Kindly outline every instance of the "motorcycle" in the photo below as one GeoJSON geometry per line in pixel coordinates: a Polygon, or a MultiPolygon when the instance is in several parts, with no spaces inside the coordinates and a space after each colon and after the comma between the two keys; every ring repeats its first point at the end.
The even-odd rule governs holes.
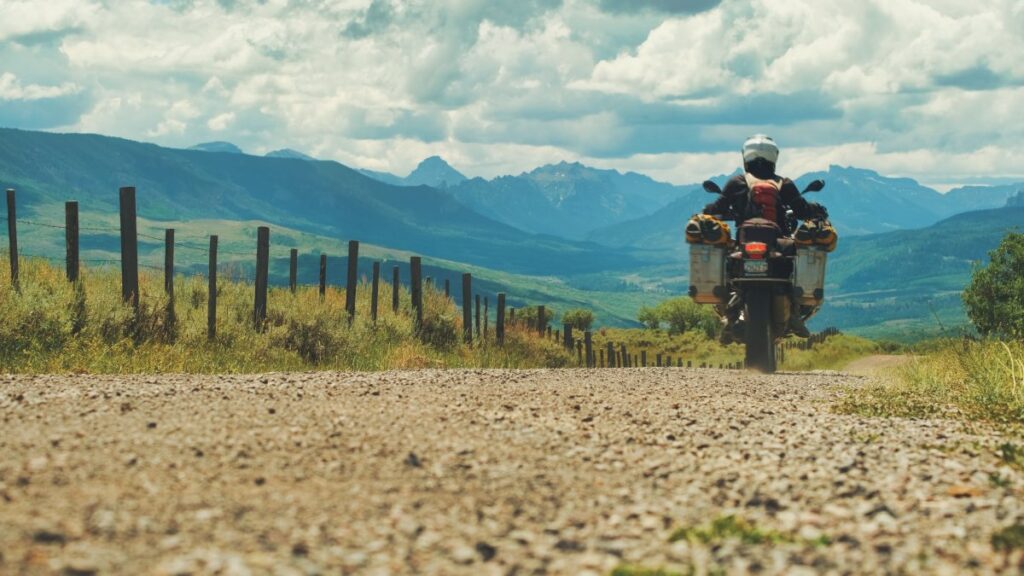
{"type": "MultiPolygon", "coordinates": [[[[798,245],[794,238],[797,229],[795,217],[789,212],[789,233],[781,229],[775,222],[761,218],[748,218],[738,228],[736,242],[725,246],[691,245],[691,278],[690,295],[697,303],[714,304],[719,316],[734,318],[732,338],[745,344],[745,363],[748,368],[771,374],[777,370],[776,343],[788,335],[790,314],[800,314],[804,322],[816,314],[824,300],[824,274],[827,257],[825,249],[812,245],[798,245]]],[[[817,192],[824,188],[825,182],[815,179],[800,194],[817,192]]],[[[712,181],[705,181],[702,185],[707,192],[722,195],[722,189],[712,181]]],[[[721,219],[737,220],[737,214],[722,214],[721,219]]]]}

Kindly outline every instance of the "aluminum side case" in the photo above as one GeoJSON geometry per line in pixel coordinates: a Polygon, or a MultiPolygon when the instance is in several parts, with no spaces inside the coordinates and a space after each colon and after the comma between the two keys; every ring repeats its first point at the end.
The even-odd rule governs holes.
{"type": "Polygon", "coordinates": [[[824,299],[825,274],[828,254],[823,248],[812,246],[799,246],[796,250],[796,256],[794,262],[793,280],[794,292],[800,299],[802,305],[809,306],[820,306],[824,299]]]}
{"type": "Polygon", "coordinates": [[[701,244],[690,244],[690,281],[689,294],[695,302],[703,304],[725,304],[728,296],[728,291],[726,287],[726,258],[728,249],[724,246],[701,244]]]}

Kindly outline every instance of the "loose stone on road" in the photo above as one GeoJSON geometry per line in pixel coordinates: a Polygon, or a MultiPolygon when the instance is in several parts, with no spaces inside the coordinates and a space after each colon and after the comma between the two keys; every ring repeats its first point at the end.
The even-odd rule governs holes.
{"type": "Polygon", "coordinates": [[[270,374],[250,376],[0,376],[0,573],[262,574],[267,573],[604,574],[621,565],[733,573],[997,573],[1017,571],[1022,553],[993,549],[992,534],[1024,521],[1021,471],[1001,464],[995,450],[1005,439],[968,433],[951,421],[864,418],[830,413],[831,400],[862,378],[838,373],[759,375],[715,370],[631,369],[625,370],[453,371],[270,374]]]}

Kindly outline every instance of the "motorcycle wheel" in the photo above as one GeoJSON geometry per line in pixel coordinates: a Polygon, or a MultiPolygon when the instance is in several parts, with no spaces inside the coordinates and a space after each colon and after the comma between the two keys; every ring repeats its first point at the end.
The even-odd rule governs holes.
{"type": "Polygon", "coordinates": [[[772,292],[770,287],[755,286],[745,290],[745,362],[747,367],[764,373],[774,373],[776,369],[776,356],[772,326],[772,292]]]}

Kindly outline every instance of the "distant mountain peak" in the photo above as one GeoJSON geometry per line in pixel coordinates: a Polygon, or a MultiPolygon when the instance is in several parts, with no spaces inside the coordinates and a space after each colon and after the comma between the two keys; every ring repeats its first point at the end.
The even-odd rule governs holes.
{"type": "Polygon", "coordinates": [[[209,152],[216,152],[242,154],[244,153],[239,147],[232,143],[224,141],[211,141],[213,142],[200,143],[190,147],[189,150],[195,150],[209,152]]]}
{"type": "Polygon", "coordinates": [[[297,159],[311,161],[315,160],[315,158],[293,149],[287,148],[271,151],[264,155],[267,157],[297,159]]]}
{"type": "Polygon", "coordinates": [[[408,185],[425,185],[440,188],[455,186],[468,179],[439,156],[435,155],[424,159],[403,181],[408,185]]]}
{"type": "Polygon", "coordinates": [[[450,164],[447,163],[441,156],[437,155],[432,155],[422,160],[418,165],[418,167],[422,167],[439,166],[451,168],[450,164]]]}
{"type": "Polygon", "coordinates": [[[585,165],[577,161],[571,162],[563,160],[555,164],[547,164],[536,168],[527,174],[534,175],[552,174],[563,175],[577,175],[586,172],[595,173],[607,171],[585,165]]]}

